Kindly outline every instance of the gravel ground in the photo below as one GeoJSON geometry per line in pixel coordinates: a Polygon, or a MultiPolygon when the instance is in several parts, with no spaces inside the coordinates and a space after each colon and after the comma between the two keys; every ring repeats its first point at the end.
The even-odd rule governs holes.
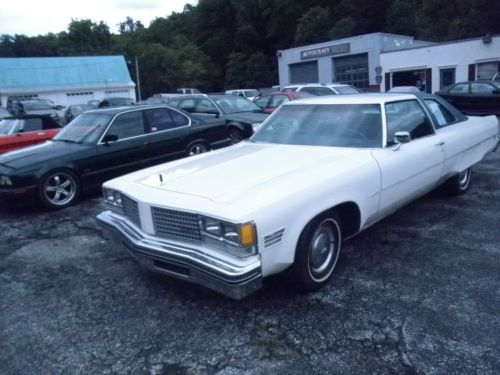
{"type": "Polygon", "coordinates": [[[499,151],[475,167],[471,191],[465,196],[452,199],[434,191],[346,243],[334,279],[325,289],[312,294],[300,295],[289,288],[286,277],[280,276],[267,280],[261,291],[241,301],[233,301],[203,288],[151,273],[138,267],[122,249],[113,247],[103,238],[94,218],[103,207],[100,198],[92,198],[64,211],[47,213],[37,209],[0,207],[0,374],[97,374],[181,374],[216,373],[220,374],[317,373],[352,374],[500,374],[500,155],[499,151]]]}

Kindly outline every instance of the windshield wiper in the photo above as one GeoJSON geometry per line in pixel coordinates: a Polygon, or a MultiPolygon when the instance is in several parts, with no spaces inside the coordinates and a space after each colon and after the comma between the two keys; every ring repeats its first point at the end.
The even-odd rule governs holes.
{"type": "Polygon", "coordinates": [[[78,141],[77,141],[69,139],[63,139],[57,138],[59,139],[51,139],[54,141],[59,141],[63,142],[70,143],[80,144],[82,142],[78,141]]]}

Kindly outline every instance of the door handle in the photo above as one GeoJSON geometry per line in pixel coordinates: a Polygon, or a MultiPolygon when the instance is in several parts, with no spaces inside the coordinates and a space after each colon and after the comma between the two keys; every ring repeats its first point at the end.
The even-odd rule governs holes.
{"type": "Polygon", "coordinates": [[[436,147],[442,146],[446,143],[443,141],[441,141],[435,144],[436,147]]]}

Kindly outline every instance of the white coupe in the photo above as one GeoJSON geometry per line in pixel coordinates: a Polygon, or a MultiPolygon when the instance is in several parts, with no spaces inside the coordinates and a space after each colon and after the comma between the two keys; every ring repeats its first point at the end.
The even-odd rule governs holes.
{"type": "Polygon", "coordinates": [[[313,98],[285,103],[264,122],[250,140],[228,148],[156,166],[106,182],[103,187],[108,210],[98,214],[98,221],[115,240],[126,247],[132,256],[149,269],[200,284],[239,300],[262,286],[262,278],[288,269],[297,286],[305,290],[315,290],[329,281],[336,266],[343,240],[348,239],[409,202],[444,183],[451,194],[461,194],[469,189],[472,167],[498,146],[498,120],[494,117],[466,117],[440,98],[430,95],[398,94],[364,94],[313,98]]]}

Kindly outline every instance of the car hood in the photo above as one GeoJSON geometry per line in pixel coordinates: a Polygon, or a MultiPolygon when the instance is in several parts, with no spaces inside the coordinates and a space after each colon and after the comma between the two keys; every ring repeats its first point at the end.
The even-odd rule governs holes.
{"type": "Polygon", "coordinates": [[[223,116],[227,119],[225,120],[241,122],[250,124],[263,122],[263,121],[270,115],[266,113],[250,112],[241,112],[243,113],[226,114],[223,116]]]}
{"type": "Polygon", "coordinates": [[[356,159],[355,155],[361,155],[363,159],[371,158],[370,151],[357,149],[322,147],[298,146],[267,144],[257,144],[246,142],[229,148],[182,160],[177,162],[165,164],[127,175],[122,178],[129,182],[160,190],[189,195],[219,203],[229,203],[243,199],[253,195],[265,195],[267,189],[272,189],[287,183],[291,186],[297,185],[304,175],[319,168],[327,168],[333,172],[343,173],[350,164],[347,160],[356,159]]]}
{"type": "Polygon", "coordinates": [[[10,168],[15,169],[29,167],[35,167],[50,160],[61,158],[67,159],[68,156],[81,150],[82,145],[78,144],[62,142],[48,141],[47,142],[37,145],[6,153],[7,154],[0,155],[0,165],[10,168]]]}

